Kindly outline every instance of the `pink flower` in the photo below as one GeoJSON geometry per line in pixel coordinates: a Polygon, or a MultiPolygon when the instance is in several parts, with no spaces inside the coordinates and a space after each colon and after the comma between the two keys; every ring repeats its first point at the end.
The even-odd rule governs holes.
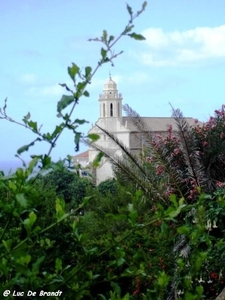
{"type": "Polygon", "coordinates": [[[217,181],[216,184],[218,187],[223,187],[224,185],[225,184],[219,181],[217,181]]]}
{"type": "Polygon", "coordinates": [[[147,157],[146,160],[148,163],[152,163],[154,161],[153,157],[147,157]]]}
{"type": "Polygon", "coordinates": [[[218,274],[216,272],[212,272],[210,275],[211,279],[217,279],[218,278],[218,274]]]}
{"type": "Polygon", "coordinates": [[[224,139],[225,135],[225,133],[221,132],[220,134],[220,138],[223,139],[224,139]]]}
{"type": "Polygon", "coordinates": [[[164,168],[161,166],[157,166],[156,169],[156,174],[157,176],[161,175],[164,171],[164,168]]]}
{"type": "Polygon", "coordinates": [[[173,152],[174,155],[178,155],[180,153],[180,149],[179,148],[175,148],[173,152]]]}

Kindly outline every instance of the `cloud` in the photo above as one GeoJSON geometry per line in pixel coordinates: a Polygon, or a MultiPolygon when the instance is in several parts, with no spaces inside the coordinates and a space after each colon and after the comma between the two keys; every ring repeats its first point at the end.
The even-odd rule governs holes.
{"type": "MultiPolygon", "coordinates": [[[[61,86],[59,84],[51,82],[54,80],[50,80],[45,78],[41,78],[37,75],[32,73],[26,73],[21,75],[20,75],[17,81],[21,84],[26,87],[26,94],[29,96],[36,97],[45,96],[49,97],[54,96],[60,96],[64,93],[67,93],[65,89],[61,86]]],[[[67,82],[68,86],[70,85],[67,82]]]]}
{"type": "Polygon", "coordinates": [[[19,78],[19,82],[23,84],[28,85],[35,84],[37,81],[37,76],[35,74],[31,73],[24,73],[26,74],[22,74],[19,78]]]}
{"type": "Polygon", "coordinates": [[[56,96],[62,96],[65,90],[59,85],[55,84],[51,85],[41,86],[36,86],[29,88],[28,93],[33,96],[49,96],[47,97],[56,96]]]}
{"type": "Polygon", "coordinates": [[[150,76],[145,73],[141,72],[135,72],[124,78],[124,81],[134,85],[137,84],[139,85],[141,83],[148,82],[150,78],[148,77],[150,76]]]}
{"type": "Polygon", "coordinates": [[[155,66],[180,66],[193,65],[196,63],[207,64],[214,60],[225,59],[225,24],[217,27],[198,27],[194,29],[185,31],[178,31],[166,32],[160,28],[148,28],[141,33],[147,38],[145,42],[149,50],[140,55],[141,61],[145,64],[155,66]]]}

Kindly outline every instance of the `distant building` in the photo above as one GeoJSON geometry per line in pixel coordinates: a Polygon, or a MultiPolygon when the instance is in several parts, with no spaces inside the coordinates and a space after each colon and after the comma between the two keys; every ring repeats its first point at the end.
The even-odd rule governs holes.
{"type": "MultiPolygon", "coordinates": [[[[130,118],[122,116],[122,94],[118,92],[117,85],[110,76],[108,80],[104,85],[103,91],[99,96],[99,102],[100,116],[96,123],[100,127],[107,130],[115,136],[134,154],[138,155],[143,148],[143,144],[142,133],[137,131],[137,129],[133,124],[130,118]]],[[[155,133],[162,134],[166,132],[170,124],[176,129],[176,123],[173,117],[144,117],[142,119],[148,127],[155,133]]],[[[100,137],[96,144],[107,150],[107,151],[111,156],[118,155],[122,155],[121,151],[115,143],[109,138],[95,125],[90,129],[89,134],[95,133],[99,135],[100,137]]],[[[96,184],[113,177],[113,173],[111,165],[107,158],[103,158],[100,166],[95,170],[96,184]]],[[[93,162],[98,152],[94,147],[90,147],[89,150],[74,157],[74,161],[82,159],[83,163],[86,164],[93,162]]],[[[193,118],[185,118],[191,126],[195,123],[193,118]]]]}
{"type": "Polygon", "coordinates": [[[78,164],[82,166],[82,167],[86,167],[89,161],[89,150],[86,151],[81,153],[80,153],[77,155],[73,157],[73,159],[74,163],[78,165],[78,164]]]}
{"type": "Polygon", "coordinates": [[[79,176],[84,177],[88,176],[89,155],[89,150],[86,151],[81,153],[73,157],[73,162],[76,168],[77,173],[78,171],[79,176]]]}

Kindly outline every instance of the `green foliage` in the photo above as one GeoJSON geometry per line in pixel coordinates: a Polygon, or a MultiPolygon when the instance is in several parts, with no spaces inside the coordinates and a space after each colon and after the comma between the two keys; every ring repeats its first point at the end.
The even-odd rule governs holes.
{"type": "Polygon", "coordinates": [[[113,194],[111,195],[117,196],[117,183],[115,179],[109,179],[107,180],[102,182],[98,185],[98,189],[100,193],[104,196],[107,196],[109,194],[113,194]]]}
{"type": "MultiPolygon", "coordinates": [[[[18,124],[32,131],[37,137],[34,141],[22,147],[17,151],[18,155],[26,151],[38,141],[47,142],[50,147],[47,154],[33,156],[30,163],[9,176],[0,173],[0,295],[7,289],[11,291],[45,291],[52,294],[47,299],[59,299],[54,293],[59,290],[63,292],[60,299],[109,299],[113,300],[144,299],[160,300],[185,299],[213,299],[224,288],[225,272],[224,268],[225,252],[225,212],[223,152],[224,109],[215,112],[215,117],[203,126],[189,128],[178,109],[173,113],[178,123],[180,138],[169,128],[167,137],[156,137],[143,129],[143,133],[151,146],[139,157],[135,157],[121,143],[120,147],[127,156],[127,159],[114,159],[117,165],[118,180],[108,180],[94,188],[87,179],[80,178],[76,173],[65,169],[65,161],[72,168],[71,156],[57,163],[52,163],[50,155],[64,129],[73,131],[76,150],[78,150],[81,136],[78,126],[84,124],[86,120],[71,117],[75,108],[82,96],[90,96],[86,88],[99,67],[106,62],[113,64],[113,59],[123,52],[115,53],[112,48],[122,36],[128,36],[138,40],[144,40],[142,36],[132,31],[134,27],[133,22],[146,8],[147,3],[144,2],[140,11],[135,14],[128,4],[129,22],[117,39],[104,30],[101,37],[93,40],[103,43],[100,52],[100,59],[95,70],[88,66],[82,69],[73,63],[67,70],[74,87],[74,91],[65,84],[60,84],[70,94],[62,96],[57,105],[57,113],[61,121],[51,133],[42,133],[36,122],[30,120],[31,114],[27,114],[20,123],[10,118],[6,113],[7,100],[0,112],[1,118],[18,124]],[[34,168],[40,166],[39,176],[35,175],[34,168]],[[211,185],[206,185],[205,174],[211,185]]],[[[130,112],[139,129],[144,127],[137,115],[130,112]]],[[[107,153],[100,152],[94,166],[98,167],[104,154],[109,157],[107,153]]],[[[98,135],[88,135],[92,142],[97,141],[98,135]]],[[[113,141],[118,142],[116,138],[112,136],[113,141]]],[[[8,299],[13,299],[12,292],[8,299]]]]}
{"type": "Polygon", "coordinates": [[[57,170],[53,170],[44,175],[40,175],[37,177],[38,181],[36,183],[40,184],[45,190],[50,190],[54,191],[55,195],[64,200],[68,204],[71,209],[77,208],[82,202],[86,194],[86,188],[91,185],[91,181],[85,178],[80,178],[76,172],[67,170],[65,167],[63,169],[57,170]]]}
{"type": "Polygon", "coordinates": [[[74,97],[73,96],[63,95],[60,101],[58,102],[57,106],[57,110],[60,114],[63,109],[64,109],[74,101],[74,97]]]}
{"type": "MultiPolygon", "coordinates": [[[[88,97],[89,93],[86,88],[101,65],[109,61],[113,66],[113,60],[123,52],[114,53],[113,48],[121,37],[127,35],[128,27],[145,9],[146,3],[138,13],[131,16],[127,26],[117,38],[104,31],[101,39],[95,39],[103,43],[100,53],[100,58],[95,69],[89,66],[82,69],[74,63],[68,68],[68,74],[73,83],[74,91],[65,83],[60,84],[67,92],[57,103],[57,116],[61,119],[61,123],[56,125],[52,132],[43,133],[35,121],[31,120],[30,112],[19,122],[9,117],[7,113],[7,98],[3,107],[0,111],[0,118],[17,124],[33,132],[38,137],[31,142],[19,148],[17,152],[17,156],[30,149],[37,141],[49,143],[49,150],[47,154],[39,155],[33,155],[31,163],[27,166],[23,163],[24,169],[20,168],[11,176],[6,177],[1,172],[0,183],[0,205],[1,209],[0,230],[1,241],[0,246],[0,285],[0,295],[5,289],[22,291],[21,295],[29,290],[36,291],[43,290],[54,294],[49,298],[59,299],[53,292],[60,289],[62,293],[61,299],[90,299],[95,298],[94,294],[102,294],[95,289],[103,280],[107,284],[106,294],[113,298],[120,297],[121,289],[116,279],[119,278],[119,274],[112,278],[109,271],[101,275],[91,270],[88,266],[94,261],[99,261],[110,252],[109,265],[116,265],[119,269],[125,264],[124,251],[118,247],[118,242],[109,241],[104,245],[97,243],[89,243],[85,233],[80,233],[80,223],[85,213],[84,208],[93,197],[85,197],[85,188],[93,189],[88,181],[80,178],[74,173],[65,170],[62,162],[52,163],[50,155],[64,129],[72,130],[74,137],[75,149],[79,150],[81,133],[78,127],[87,121],[77,118],[73,120],[72,115],[75,108],[82,96],[88,97]],[[34,169],[38,164],[42,175],[35,176],[34,169]]],[[[71,165],[71,158],[67,157],[66,161],[71,165]]],[[[91,139],[96,140],[98,136],[90,136],[91,139]]],[[[130,294],[126,294],[123,298],[128,299],[130,294]]],[[[127,236],[120,238],[121,242],[127,236]]],[[[13,297],[12,293],[9,298],[13,297]]]]}

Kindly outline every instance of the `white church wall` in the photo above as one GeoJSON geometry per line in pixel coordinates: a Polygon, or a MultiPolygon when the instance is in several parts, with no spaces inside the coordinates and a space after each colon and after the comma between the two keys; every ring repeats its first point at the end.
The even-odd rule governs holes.
{"type": "Polygon", "coordinates": [[[113,178],[114,175],[112,169],[110,162],[106,159],[103,159],[104,162],[103,163],[98,169],[97,167],[96,174],[96,183],[97,185],[104,181],[108,179],[113,178]]]}

